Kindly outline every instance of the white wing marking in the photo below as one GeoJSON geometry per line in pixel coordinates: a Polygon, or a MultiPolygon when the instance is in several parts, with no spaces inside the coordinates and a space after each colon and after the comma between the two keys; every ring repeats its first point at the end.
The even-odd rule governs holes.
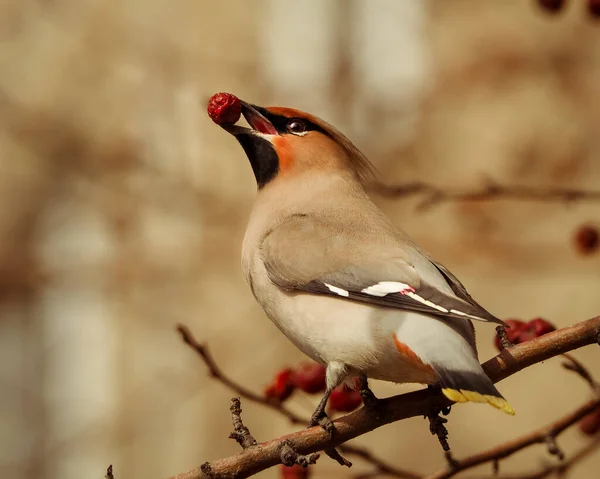
{"type": "Polygon", "coordinates": [[[383,297],[388,294],[395,293],[407,294],[407,291],[414,292],[414,289],[410,286],[406,284],[398,282],[387,281],[383,281],[368,287],[361,290],[362,293],[368,294],[372,296],[383,297]]]}
{"type": "Polygon", "coordinates": [[[421,297],[413,292],[408,292],[410,293],[406,293],[405,292],[406,296],[410,297],[415,300],[435,309],[441,312],[448,313],[447,309],[421,297]]]}
{"type": "Polygon", "coordinates": [[[348,297],[349,297],[349,292],[341,288],[325,283],[323,283],[330,291],[341,296],[348,297]]]}
{"type": "Polygon", "coordinates": [[[458,315],[467,317],[478,320],[482,320],[482,318],[469,314],[463,312],[458,310],[452,309],[450,312],[458,315]]]}

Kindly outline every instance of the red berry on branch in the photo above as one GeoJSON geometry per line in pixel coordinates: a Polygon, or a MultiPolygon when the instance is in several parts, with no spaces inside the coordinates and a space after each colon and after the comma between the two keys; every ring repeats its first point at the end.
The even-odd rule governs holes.
{"type": "Polygon", "coordinates": [[[556,330],[553,324],[541,318],[536,318],[518,327],[515,332],[515,337],[510,341],[514,344],[524,343],[533,339],[538,338],[543,335],[556,330]]]}
{"type": "Polygon", "coordinates": [[[565,0],[537,0],[538,5],[543,9],[548,12],[553,13],[559,12],[564,6],[565,0]]]}
{"type": "Polygon", "coordinates": [[[217,93],[211,97],[208,103],[207,111],[209,116],[215,123],[220,125],[236,123],[239,119],[241,114],[241,101],[235,96],[228,93],[217,93]]]}
{"type": "Polygon", "coordinates": [[[591,436],[597,434],[600,430],[600,407],[594,411],[581,419],[579,423],[579,427],[582,433],[591,436]]]}
{"type": "Polygon", "coordinates": [[[304,363],[294,371],[291,379],[292,383],[298,388],[308,393],[313,394],[325,391],[326,387],[326,367],[317,363],[304,363]]]}
{"type": "Polygon", "coordinates": [[[553,324],[546,320],[539,317],[529,321],[528,326],[534,330],[536,337],[538,337],[548,333],[556,330],[556,328],[553,324]]]}
{"type": "Polygon", "coordinates": [[[597,228],[591,225],[583,225],[576,231],[574,239],[576,247],[579,253],[586,255],[596,252],[600,244],[600,235],[597,228]]]}
{"type": "Polygon", "coordinates": [[[591,16],[600,17],[600,0],[588,0],[588,10],[591,16]]]}
{"type": "Polygon", "coordinates": [[[273,381],[265,390],[265,397],[275,399],[279,401],[284,401],[291,395],[295,388],[294,384],[291,380],[293,373],[291,369],[287,368],[277,373],[273,381]]]}
{"type": "Polygon", "coordinates": [[[535,318],[524,325],[520,330],[516,343],[522,343],[533,339],[539,337],[552,331],[556,330],[555,326],[549,322],[541,318],[535,318]]]}
{"type": "Polygon", "coordinates": [[[359,391],[351,389],[345,384],[338,387],[333,390],[329,398],[329,405],[332,410],[340,412],[350,412],[357,408],[361,405],[362,401],[359,391]]]}
{"type": "Polygon", "coordinates": [[[281,473],[280,477],[283,479],[304,479],[310,477],[310,468],[308,467],[305,468],[297,464],[290,467],[283,465],[281,467],[281,473]]]}

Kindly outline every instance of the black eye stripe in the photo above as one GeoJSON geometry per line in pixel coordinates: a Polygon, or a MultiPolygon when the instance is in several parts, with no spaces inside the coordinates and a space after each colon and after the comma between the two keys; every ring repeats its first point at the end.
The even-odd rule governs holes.
{"type": "Polygon", "coordinates": [[[305,131],[317,131],[329,136],[329,135],[324,129],[312,122],[304,118],[296,117],[288,117],[281,115],[277,115],[270,112],[264,108],[253,105],[253,107],[272,123],[278,133],[283,134],[289,133],[287,126],[294,121],[302,122],[305,127],[305,131]]]}

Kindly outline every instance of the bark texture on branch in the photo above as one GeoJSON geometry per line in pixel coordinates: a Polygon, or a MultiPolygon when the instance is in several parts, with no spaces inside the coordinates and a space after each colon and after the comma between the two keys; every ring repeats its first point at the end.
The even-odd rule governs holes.
{"type": "MultiPolygon", "coordinates": [[[[250,447],[236,455],[210,462],[211,475],[206,475],[200,467],[184,473],[176,475],[171,479],[196,479],[226,477],[248,477],[281,462],[279,452],[282,441],[287,441],[299,454],[306,454],[322,450],[328,446],[340,444],[389,423],[416,416],[424,416],[433,408],[447,407],[452,403],[438,392],[430,389],[403,394],[382,400],[387,414],[383,417],[374,417],[366,413],[363,408],[335,420],[336,433],[333,440],[319,426],[303,430],[250,447]]],[[[587,345],[597,343],[600,339],[600,316],[599,316],[504,350],[497,356],[483,364],[484,370],[495,383],[527,367],[550,358],[587,345]]]]}

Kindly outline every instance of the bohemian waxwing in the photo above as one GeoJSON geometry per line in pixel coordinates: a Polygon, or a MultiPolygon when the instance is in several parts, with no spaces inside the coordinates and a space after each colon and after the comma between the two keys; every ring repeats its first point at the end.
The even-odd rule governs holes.
{"type": "Polygon", "coordinates": [[[377,401],[367,387],[366,377],[400,383],[417,383],[440,386],[444,395],[454,402],[485,402],[510,414],[515,413],[484,372],[477,358],[473,320],[504,324],[474,300],[461,283],[448,269],[428,256],[407,234],[395,227],[366,194],[364,187],[373,170],[368,160],[342,133],[321,119],[294,109],[275,107],[264,108],[242,102],[242,112],[251,129],[229,124],[220,126],[236,137],[248,157],[258,185],[258,193],[243,241],[242,264],[245,277],[256,299],[276,326],[306,355],[327,366],[327,390],[312,418],[312,425],[320,424],[331,431],[331,423],[324,410],[330,391],[353,376],[359,376],[366,406],[377,401]]]}

